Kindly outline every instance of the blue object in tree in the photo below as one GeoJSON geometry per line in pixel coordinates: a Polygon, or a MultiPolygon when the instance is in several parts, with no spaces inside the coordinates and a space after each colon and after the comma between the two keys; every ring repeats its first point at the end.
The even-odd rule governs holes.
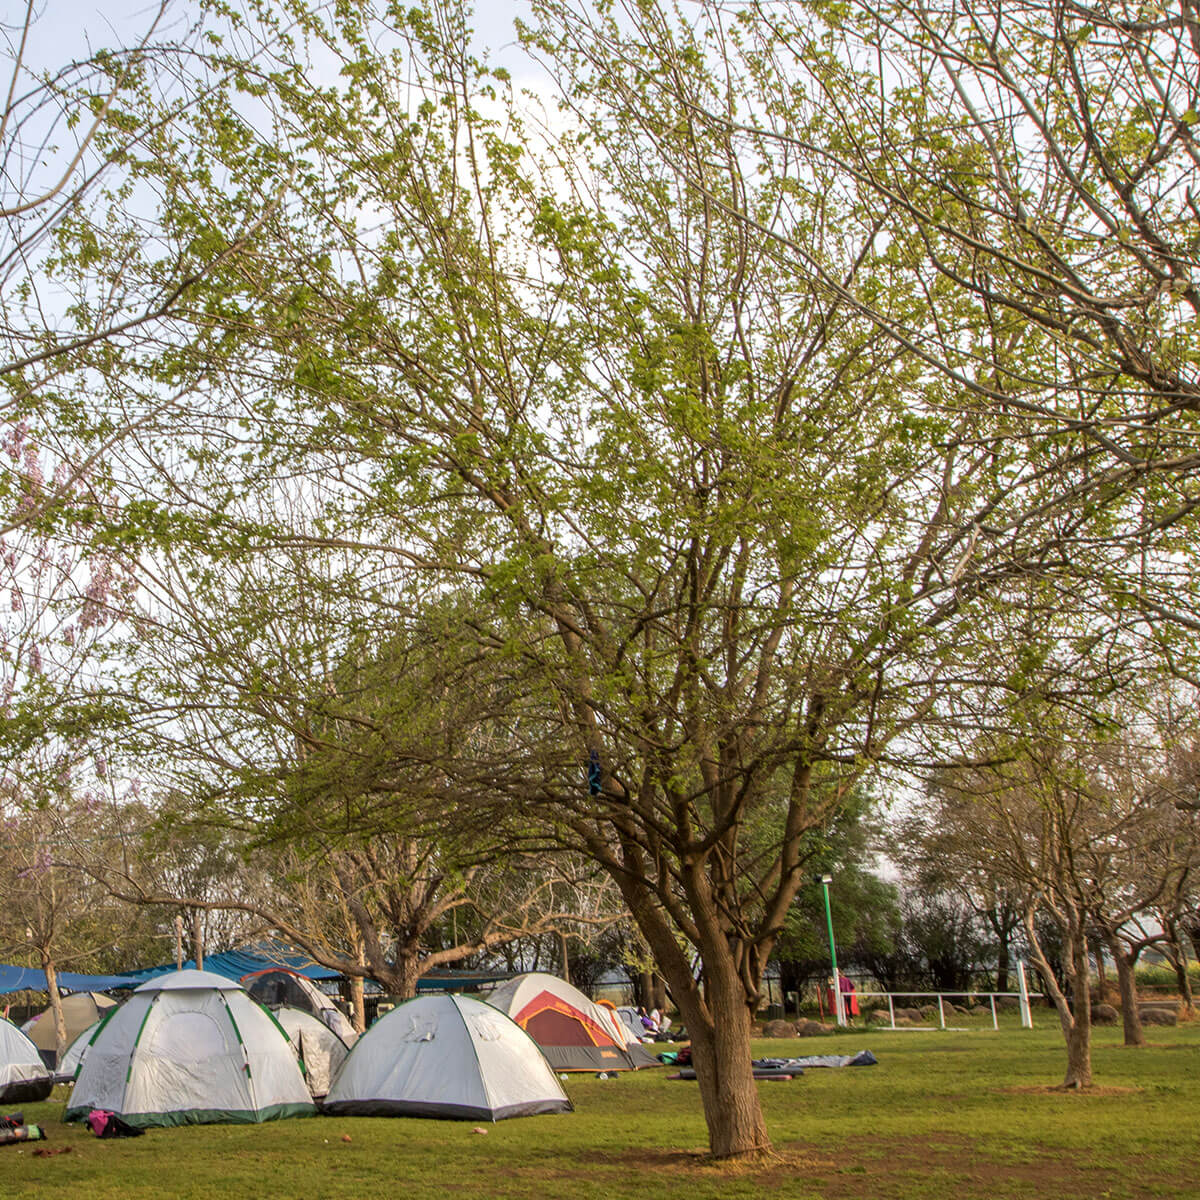
{"type": "Polygon", "coordinates": [[[601,793],[601,764],[598,750],[593,748],[590,752],[587,772],[589,792],[593,796],[601,793]]]}

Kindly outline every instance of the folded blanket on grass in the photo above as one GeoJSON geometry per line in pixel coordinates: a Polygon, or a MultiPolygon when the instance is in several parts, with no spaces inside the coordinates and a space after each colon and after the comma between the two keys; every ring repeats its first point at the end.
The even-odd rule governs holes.
{"type": "Polygon", "coordinates": [[[801,1070],[809,1068],[837,1068],[849,1066],[861,1066],[876,1065],[878,1061],[871,1051],[864,1050],[854,1055],[822,1055],[794,1058],[769,1058],[754,1060],[752,1064],[755,1068],[769,1068],[781,1070],[801,1070]]]}

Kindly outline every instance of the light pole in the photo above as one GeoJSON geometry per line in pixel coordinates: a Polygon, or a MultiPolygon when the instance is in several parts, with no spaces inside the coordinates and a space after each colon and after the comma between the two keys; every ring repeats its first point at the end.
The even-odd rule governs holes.
{"type": "Polygon", "coordinates": [[[821,876],[823,890],[832,968],[832,987],[836,1024],[840,1027],[845,1025],[845,1020],[837,961],[829,892],[829,885],[832,881],[832,875],[825,874],[821,876]]]}

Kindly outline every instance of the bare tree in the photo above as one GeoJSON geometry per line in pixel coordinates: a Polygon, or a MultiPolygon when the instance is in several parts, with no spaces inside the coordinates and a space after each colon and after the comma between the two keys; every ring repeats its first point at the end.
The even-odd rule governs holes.
{"type": "Polygon", "coordinates": [[[1097,710],[1090,725],[1064,720],[1064,712],[1041,705],[1032,708],[1024,735],[976,740],[971,749],[976,762],[939,775],[932,820],[942,831],[942,843],[958,845],[960,854],[1025,890],[1024,926],[1035,962],[1058,1009],[1068,1046],[1067,1087],[1085,1087],[1091,1084],[1089,939],[1097,937],[1110,953],[1118,969],[1127,1045],[1143,1045],[1132,967],[1143,949],[1162,940],[1162,929],[1149,929],[1142,920],[1189,877],[1196,863],[1196,829],[1165,796],[1156,779],[1166,755],[1144,723],[1119,730],[1097,710]],[[1035,925],[1038,909],[1050,914],[1062,937],[1068,994],[1060,987],[1035,925]]]}
{"type": "Polygon", "coordinates": [[[113,962],[128,965],[122,954],[145,945],[128,913],[75,864],[73,849],[80,841],[112,845],[101,798],[95,790],[83,788],[73,795],[71,785],[51,774],[37,793],[28,777],[19,785],[10,781],[0,799],[0,953],[7,962],[17,958],[44,971],[56,1035],[58,1056],[66,1050],[66,1032],[58,977],[61,970],[112,969],[113,962]]]}

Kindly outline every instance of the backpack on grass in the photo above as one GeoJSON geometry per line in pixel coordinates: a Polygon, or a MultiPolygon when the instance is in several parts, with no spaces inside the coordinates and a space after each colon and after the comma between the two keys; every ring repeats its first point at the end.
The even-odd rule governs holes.
{"type": "Polygon", "coordinates": [[[115,1113],[109,1110],[93,1109],[86,1118],[87,1125],[98,1138],[138,1137],[144,1134],[144,1130],[128,1124],[115,1113]]]}

